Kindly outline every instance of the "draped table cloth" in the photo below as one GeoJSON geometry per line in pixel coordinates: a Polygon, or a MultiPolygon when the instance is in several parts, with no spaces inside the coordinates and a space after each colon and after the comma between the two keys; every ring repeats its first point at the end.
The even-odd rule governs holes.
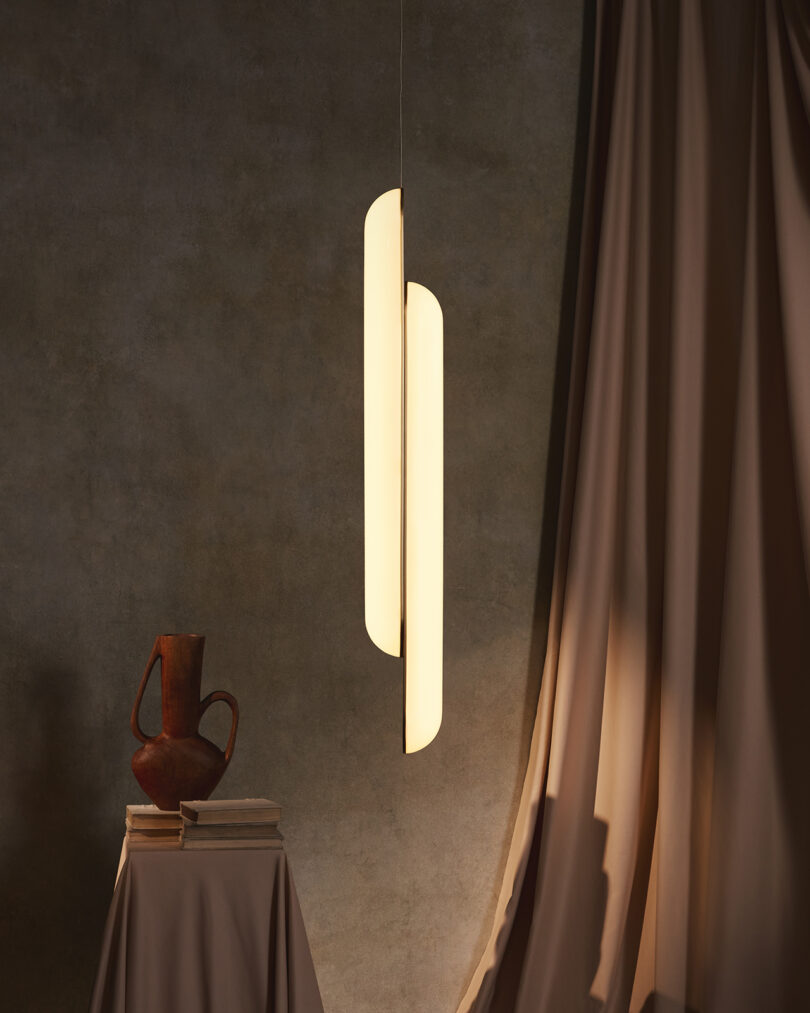
{"type": "Polygon", "coordinates": [[[305,928],[287,857],[282,849],[232,849],[212,851],[170,850],[137,850],[124,857],[108,916],[90,1013],[181,1013],[188,1010],[209,1013],[324,1013],[305,928]]]}

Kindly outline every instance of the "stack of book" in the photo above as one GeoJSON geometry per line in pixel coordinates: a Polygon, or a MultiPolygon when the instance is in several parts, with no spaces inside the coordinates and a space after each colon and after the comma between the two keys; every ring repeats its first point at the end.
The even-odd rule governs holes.
{"type": "Polygon", "coordinates": [[[183,821],[180,811],[164,811],[153,805],[126,805],[126,841],[129,849],[149,848],[180,848],[182,844],[183,821]]]}
{"type": "Polygon", "coordinates": [[[268,799],[243,799],[239,800],[216,800],[181,802],[181,811],[183,823],[183,848],[195,850],[209,850],[239,848],[282,848],[283,837],[277,827],[282,813],[280,806],[268,799]]]}

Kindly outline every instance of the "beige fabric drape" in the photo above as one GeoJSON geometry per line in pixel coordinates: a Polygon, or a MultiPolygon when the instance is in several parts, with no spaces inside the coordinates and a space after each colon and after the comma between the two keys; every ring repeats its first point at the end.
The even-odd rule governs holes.
{"type": "Polygon", "coordinates": [[[492,936],[460,1008],[465,1013],[563,1013],[567,1011],[749,1013],[810,1010],[810,278],[810,3],[745,0],[605,0],[596,5],[594,82],[561,506],[547,652],[527,775],[492,936]]]}
{"type": "Polygon", "coordinates": [[[281,849],[234,849],[217,850],[135,850],[125,853],[108,915],[89,1013],[305,1013],[324,1013],[302,915],[286,853],[281,849]]]}

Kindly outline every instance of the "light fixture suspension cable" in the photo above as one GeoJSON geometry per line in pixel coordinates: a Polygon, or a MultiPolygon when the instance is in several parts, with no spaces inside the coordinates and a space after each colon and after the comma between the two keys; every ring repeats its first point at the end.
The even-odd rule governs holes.
{"type": "Polygon", "coordinates": [[[400,159],[400,190],[403,186],[403,89],[404,67],[404,0],[400,0],[400,48],[399,71],[400,80],[399,95],[399,137],[400,159]]]}

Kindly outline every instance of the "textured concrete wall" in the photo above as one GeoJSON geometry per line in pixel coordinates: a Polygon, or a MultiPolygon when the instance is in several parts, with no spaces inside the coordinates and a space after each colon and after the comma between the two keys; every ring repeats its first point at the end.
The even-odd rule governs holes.
{"type": "MultiPolygon", "coordinates": [[[[446,674],[444,724],[436,743],[410,759],[400,753],[401,671],[365,637],[362,598],[362,227],[366,207],[397,182],[398,6],[395,0],[240,2],[132,0],[30,0],[0,3],[0,533],[0,898],[2,993],[14,1011],[84,1010],[121,840],[123,805],[142,799],[130,772],[129,708],[157,632],[207,633],[204,687],[232,690],[243,711],[235,758],[218,792],[228,796],[268,794],[285,806],[284,826],[328,1013],[452,1012],[486,937],[524,766],[539,672],[530,655],[576,116],[581,12],[578,2],[407,0],[405,154],[407,273],[440,297],[446,326],[446,674]]],[[[157,728],[157,687],[150,689],[144,722],[157,728]]],[[[223,742],[226,708],[203,727],[223,742]]]]}

